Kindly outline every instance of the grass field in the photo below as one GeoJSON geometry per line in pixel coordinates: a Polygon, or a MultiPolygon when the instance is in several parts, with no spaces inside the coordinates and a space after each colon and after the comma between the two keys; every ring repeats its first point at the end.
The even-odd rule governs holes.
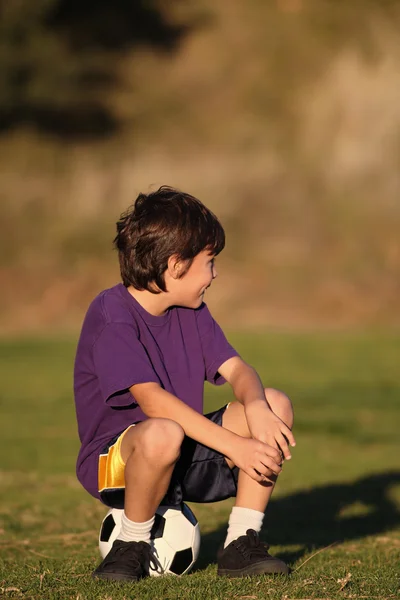
{"type": "MultiPolygon", "coordinates": [[[[258,577],[235,580],[217,579],[215,563],[216,548],[223,538],[231,501],[210,505],[191,505],[201,524],[202,550],[194,572],[181,578],[171,577],[147,580],[133,585],[96,582],[89,576],[99,561],[97,542],[98,528],[106,509],[80,488],[73,470],[78,447],[71,379],[75,340],[59,339],[4,340],[0,342],[0,462],[0,597],[11,598],[72,600],[167,599],[209,600],[375,598],[399,598],[400,530],[400,421],[399,336],[378,334],[252,335],[231,335],[231,339],[243,356],[259,370],[265,384],[286,390],[295,405],[297,447],[285,468],[265,520],[265,538],[271,545],[271,551],[287,560],[294,571],[289,577],[258,577]]],[[[206,411],[219,406],[229,399],[229,386],[216,389],[206,386],[206,411]]]]}

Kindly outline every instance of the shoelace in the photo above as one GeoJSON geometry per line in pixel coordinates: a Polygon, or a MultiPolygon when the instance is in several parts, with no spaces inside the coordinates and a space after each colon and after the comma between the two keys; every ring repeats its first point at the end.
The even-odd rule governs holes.
{"type": "Polygon", "coordinates": [[[151,547],[147,543],[145,550],[145,554],[144,559],[142,562],[143,567],[144,567],[148,573],[150,566],[153,570],[157,570],[158,566],[158,564],[154,555],[151,547]]]}
{"type": "Polygon", "coordinates": [[[115,556],[109,560],[109,564],[112,564],[116,562],[123,556],[129,568],[130,568],[134,571],[139,568],[148,572],[150,565],[153,569],[157,569],[157,564],[153,555],[151,547],[148,544],[139,542],[140,548],[138,544],[127,544],[129,545],[119,547],[115,556]]]}
{"type": "Polygon", "coordinates": [[[236,547],[242,554],[246,558],[261,557],[265,557],[268,553],[269,545],[266,544],[260,541],[258,534],[254,530],[250,529],[246,531],[246,536],[243,536],[236,541],[236,547]]]}

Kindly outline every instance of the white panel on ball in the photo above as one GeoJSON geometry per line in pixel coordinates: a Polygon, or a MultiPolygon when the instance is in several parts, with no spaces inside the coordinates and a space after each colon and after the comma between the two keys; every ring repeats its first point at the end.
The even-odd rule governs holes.
{"type": "MultiPolygon", "coordinates": [[[[151,541],[155,556],[159,564],[157,570],[150,569],[150,575],[157,576],[164,574],[170,574],[181,575],[189,572],[198,558],[200,546],[200,532],[199,525],[195,516],[191,510],[186,504],[183,503],[179,506],[160,506],[156,512],[154,525],[151,534],[151,541]]],[[[120,530],[122,510],[113,508],[108,511],[102,522],[99,534],[99,547],[102,558],[106,556],[110,550],[114,541],[117,537],[120,530]]]]}

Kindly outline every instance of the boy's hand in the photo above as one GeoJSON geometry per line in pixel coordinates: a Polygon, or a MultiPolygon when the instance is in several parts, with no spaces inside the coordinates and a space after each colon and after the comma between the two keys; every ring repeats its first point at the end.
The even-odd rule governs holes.
{"type": "Polygon", "coordinates": [[[239,469],[243,470],[253,479],[259,482],[263,482],[273,475],[278,475],[282,469],[280,465],[281,459],[280,451],[258,440],[250,438],[244,438],[239,436],[229,457],[239,469]]]}
{"type": "Polygon", "coordinates": [[[245,406],[245,411],[248,427],[253,438],[269,445],[278,450],[282,455],[282,459],[290,460],[291,456],[289,445],[295,446],[295,439],[290,429],[269,407],[265,401],[260,399],[251,402],[245,406]]]}

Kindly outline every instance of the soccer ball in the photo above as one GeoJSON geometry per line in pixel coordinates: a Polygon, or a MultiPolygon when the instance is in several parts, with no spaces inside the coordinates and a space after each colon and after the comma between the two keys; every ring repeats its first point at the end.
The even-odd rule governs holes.
{"type": "MultiPolygon", "coordinates": [[[[198,522],[194,514],[186,504],[182,502],[181,506],[159,506],[155,515],[155,521],[151,533],[151,543],[157,564],[157,569],[150,568],[150,576],[156,576],[167,574],[182,575],[190,571],[198,557],[200,546],[200,531],[198,522]]],[[[122,509],[113,508],[108,511],[101,524],[99,535],[99,548],[103,559],[111,549],[112,545],[120,530],[122,509]]]]}

